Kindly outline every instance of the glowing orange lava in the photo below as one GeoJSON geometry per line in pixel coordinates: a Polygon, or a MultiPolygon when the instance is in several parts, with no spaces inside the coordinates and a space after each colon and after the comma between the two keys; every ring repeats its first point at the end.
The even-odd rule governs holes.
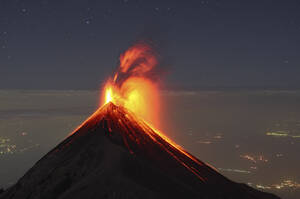
{"type": "Polygon", "coordinates": [[[104,105],[105,103],[112,102],[116,105],[125,107],[127,109],[133,112],[138,116],[149,122],[157,127],[159,126],[159,97],[158,86],[153,77],[154,70],[158,63],[156,55],[150,46],[144,43],[135,44],[122,54],[120,56],[120,65],[113,77],[108,80],[104,87],[105,95],[102,100],[104,105]]]}
{"type": "Polygon", "coordinates": [[[104,94],[102,97],[102,106],[72,133],[73,134],[82,129],[89,129],[96,125],[99,125],[101,122],[110,133],[117,132],[122,136],[124,144],[132,154],[138,147],[140,151],[144,151],[146,156],[151,158],[156,155],[155,151],[161,150],[162,153],[167,153],[185,168],[191,172],[203,182],[207,182],[207,178],[202,172],[209,173],[218,171],[216,169],[200,161],[195,157],[187,152],[181,147],[158,130],[159,124],[159,94],[158,85],[153,77],[154,70],[157,65],[157,60],[154,52],[147,44],[136,44],[130,48],[120,56],[120,65],[114,76],[107,81],[104,87],[104,94]],[[149,148],[146,144],[151,147],[149,148]]]}
{"type": "MultiPolygon", "coordinates": [[[[158,86],[151,77],[151,73],[158,63],[155,54],[149,45],[140,43],[131,47],[120,56],[120,65],[117,71],[114,75],[114,78],[108,80],[104,88],[105,93],[104,100],[104,104],[111,102],[116,105],[124,107],[138,116],[152,129],[146,129],[145,132],[154,132],[178,150],[199,164],[202,164],[197,159],[186,152],[178,145],[158,130],[153,127],[159,127],[159,103],[158,86]]],[[[143,125],[141,121],[139,125],[143,125]]]]}

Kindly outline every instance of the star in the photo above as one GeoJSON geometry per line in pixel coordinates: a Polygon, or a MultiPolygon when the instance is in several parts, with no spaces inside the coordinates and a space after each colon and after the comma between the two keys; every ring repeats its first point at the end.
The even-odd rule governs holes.
{"type": "Polygon", "coordinates": [[[27,9],[23,8],[22,10],[21,8],[21,12],[24,14],[27,13],[27,9]]]}
{"type": "Polygon", "coordinates": [[[85,18],[84,23],[88,25],[91,24],[93,18],[91,17],[90,17],[86,19],[85,18]]]}

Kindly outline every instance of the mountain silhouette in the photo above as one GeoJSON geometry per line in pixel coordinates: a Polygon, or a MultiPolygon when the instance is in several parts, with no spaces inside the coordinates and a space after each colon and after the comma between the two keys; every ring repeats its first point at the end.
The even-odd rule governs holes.
{"type": "Polygon", "coordinates": [[[92,199],[148,199],[159,198],[214,199],[279,199],[274,195],[256,190],[244,184],[236,183],[223,176],[213,168],[185,151],[123,107],[117,106],[110,102],[99,109],[62,142],[41,159],[13,186],[0,195],[0,199],[77,199],[81,198],[92,199]]]}

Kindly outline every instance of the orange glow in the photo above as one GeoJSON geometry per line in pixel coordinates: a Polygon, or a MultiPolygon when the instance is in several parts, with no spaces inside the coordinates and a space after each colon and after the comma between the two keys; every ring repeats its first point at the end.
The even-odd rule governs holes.
{"type": "Polygon", "coordinates": [[[105,103],[107,103],[111,101],[112,99],[112,88],[110,87],[108,88],[107,89],[105,95],[105,103]]]}
{"type": "Polygon", "coordinates": [[[157,81],[153,79],[153,73],[157,63],[156,57],[151,48],[145,44],[137,44],[130,48],[120,56],[120,65],[115,74],[105,83],[102,99],[102,106],[76,129],[71,134],[82,131],[85,131],[100,125],[106,130],[109,136],[115,132],[122,136],[123,143],[133,155],[137,151],[139,151],[149,158],[157,157],[157,152],[161,153],[168,157],[172,158],[184,168],[192,173],[203,182],[207,181],[207,175],[213,172],[218,173],[216,169],[200,161],[162,133],[156,128],[161,128],[159,125],[159,112],[160,108],[159,93],[157,81]]]}
{"type": "Polygon", "coordinates": [[[128,72],[132,74],[133,75],[140,75],[142,76],[147,72],[153,69],[157,64],[157,59],[150,46],[146,44],[137,44],[131,47],[120,56],[120,68],[121,72],[125,73],[128,72]]]}
{"type": "Polygon", "coordinates": [[[138,116],[151,123],[156,126],[159,126],[159,99],[158,84],[154,82],[152,77],[154,68],[157,66],[157,59],[155,54],[149,45],[140,43],[131,47],[126,51],[120,55],[120,65],[113,77],[109,79],[105,85],[104,90],[105,90],[104,103],[113,102],[115,105],[122,106],[129,110],[133,112],[138,116]]]}
{"type": "MultiPolygon", "coordinates": [[[[120,55],[120,66],[114,76],[107,81],[104,88],[104,104],[111,102],[115,105],[120,107],[124,107],[135,114],[138,118],[142,118],[142,120],[136,119],[134,120],[139,121],[140,126],[144,127],[144,132],[157,142],[154,137],[157,135],[190,159],[200,165],[203,164],[196,159],[196,158],[185,151],[178,145],[154,127],[159,127],[159,101],[158,86],[151,77],[151,73],[157,64],[157,59],[150,46],[143,44],[136,44],[120,55]]],[[[198,175],[192,168],[188,168],[194,173],[198,175]]]]}
{"type": "MultiPolygon", "coordinates": [[[[150,46],[143,44],[137,44],[130,48],[120,56],[120,66],[114,76],[107,81],[104,88],[104,104],[112,103],[117,106],[126,108],[128,111],[132,112],[141,119],[133,118],[127,118],[127,119],[138,122],[139,126],[143,128],[143,132],[149,136],[155,143],[160,143],[158,139],[162,139],[169,144],[168,145],[177,150],[182,154],[183,154],[198,165],[204,164],[195,158],[195,157],[188,153],[178,145],[154,127],[159,127],[159,101],[158,86],[151,77],[151,73],[157,64],[157,60],[150,46]]],[[[203,181],[204,180],[196,169],[185,164],[180,158],[176,156],[170,151],[168,152],[185,167],[192,172],[203,181]]],[[[118,121],[122,121],[121,115],[118,121]]],[[[129,117],[130,114],[125,114],[129,117]]]]}

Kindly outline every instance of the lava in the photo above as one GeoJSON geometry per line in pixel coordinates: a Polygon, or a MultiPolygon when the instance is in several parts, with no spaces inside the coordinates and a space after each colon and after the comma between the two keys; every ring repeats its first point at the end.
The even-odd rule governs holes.
{"type": "MultiPolygon", "coordinates": [[[[154,71],[158,64],[157,57],[150,45],[143,43],[138,43],[131,47],[120,56],[120,65],[113,77],[109,79],[105,85],[104,90],[103,104],[106,105],[109,103],[113,104],[121,109],[124,108],[134,114],[129,115],[135,115],[139,118],[126,118],[132,121],[138,121],[138,126],[142,127],[145,134],[167,151],[181,164],[198,177],[201,181],[205,181],[198,171],[195,167],[204,165],[199,160],[187,152],[180,146],[174,142],[154,127],[159,125],[159,93],[158,86],[153,77],[154,71]],[[169,146],[191,161],[194,166],[188,165],[178,157],[168,150],[169,146]],[[166,149],[160,140],[164,143],[168,143],[168,147],[166,149]]],[[[130,148],[126,141],[123,141],[130,151],[130,148]]],[[[127,130],[128,135],[135,133],[127,130]]],[[[122,125],[122,118],[119,118],[120,125],[122,125]]],[[[109,126],[109,130],[114,127],[109,126]]],[[[215,167],[211,167],[216,171],[215,167]]],[[[128,117],[129,114],[124,114],[128,117]]]]}
{"type": "Polygon", "coordinates": [[[104,96],[102,97],[103,105],[109,102],[113,102],[115,105],[124,107],[157,127],[159,126],[159,117],[160,105],[158,84],[155,78],[156,70],[158,63],[156,54],[149,44],[143,43],[139,43],[134,45],[122,54],[120,56],[120,64],[113,77],[109,78],[104,87],[104,96]]]}
{"type": "MultiPolygon", "coordinates": [[[[170,156],[179,164],[190,172],[202,182],[206,183],[209,172],[218,173],[215,168],[208,164],[200,161],[162,133],[146,122],[131,111],[121,106],[117,106],[112,102],[108,102],[101,107],[84,122],[75,130],[73,134],[77,133],[83,129],[93,129],[93,126],[101,125],[102,123],[104,129],[107,129],[109,136],[116,137],[115,134],[121,135],[123,144],[129,150],[131,154],[137,154],[144,153],[144,155],[142,156],[160,159],[167,156],[170,156]],[[155,154],[159,151],[159,154],[155,154]]],[[[216,178],[220,178],[219,173],[216,178]]]]}

